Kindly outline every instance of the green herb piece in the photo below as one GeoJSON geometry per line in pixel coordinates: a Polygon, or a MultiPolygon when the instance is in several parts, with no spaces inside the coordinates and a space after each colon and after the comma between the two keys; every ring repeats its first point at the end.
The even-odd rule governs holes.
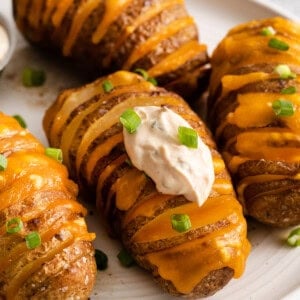
{"type": "Polygon", "coordinates": [[[46,79],[46,75],[44,71],[42,70],[33,69],[28,67],[26,67],[23,71],[22,77],[23,85],[27,87],[30,87],[39,86],[43,85],[46,79]]]}
{"type": "Polygon", "coordinates": [[[14,218],[13,218],[6,222],[6,232],[10,234],[13,234],[18,232],[22,230],[23,226],[22,220],[18,217],[14,218]]]}
{"type": "Polygon", "coordinates": [[[103,80],[102,87],[105,93],[108,93],[114,89],[114,87],[111,81],[107,80],[105,80],[104,82],[103,80]]]}
{"type": "Polygon", "coordinates": [[[137,113],[132,109],[126,109],[128,110],[124,111],[120,117],[120,121],[126,130],[131,134],[135,132],[141,123],[141,119],[137,113]]]}
{"type": "Polygon", "coordinates": [[[153,77],[149,77],[147,81],[151,83],[155,86],[157,86],[158,85],[157,80],[153,77]]]}
{"type": "Polygon", "coordinates": [[[134,72],[140,75],[146,80],[150,79],[149,78],[149,75],[147,71],[141,68],[138,68],[134,70],[134,72]]]}
{"type": "Polygon", "coordinates": [[[14,118],[17,120],[21,127],[26,128],[27,128],[27,124],[26,123],[22,117],[23,116],[17,115],[13,115],[13,119],[14,118]]]}
{"type": "Polygon", "coordinates": [[[134,70],[134,72],[140,75],[146,80],[151,83],[155,86],[159,85],[158,84],[157,81],[154,77],[150,77],[147,71],[143,69],[139,68],[138,68],[134,70]]]}
{"type": "Polygon", "coordinates": [[[45,149],[45,154],[49,157],[54,159],[61,163],[63,160],[63,156],[62,151],[61,149],[48,147],[48,148],[45,149]]]}
{"type": "Polygon", "coordinates": [[[287,239],[287,244],[292,247],[295,247],[300,246],[300,227],[297,228],[291,231],[287,239]]]}
{"type": "Polygon", "coordinates": [[[188,231],[191,227],[192,226],[191,223],[189,216],[186,214],[173,214],[171,217],[171,221],[172,227],[173,229],[179,232],[183,232],[188,231]]]}
{"type": "Polygon", "coordinates": [[[7,167],[8,161],[7,163],[7,158],[2,154],[0,154],[0,171],[4,171],[7,167]]]}
{"type": "Polygon", "coordinates": [[[95,249],[95,258],[98,271],[99,270],[105,270],[107,268],[108,264],[108,258],[106,254],[102,251],[98,249],[95,249]]]}
{"type": "Polygon", "coordinates": [[[41,245],[41,238],[38,232],[34,231],[25,236],[26,245],[28,249],[34,249],[41,245]]]}
{"type": "Polygon", "coordinates": [[[291,71],[288,65],[284,64],[279,64],[281,65],[277,65],[274,70],[280,77],[282,79],[292,79],[296,78],[296,74],[291,71]]]}
{"type": "Polygon", "coordinates": [[[272,48],[282,51],[286,51],[289,50],[289,45],[285,42],[276,38],[271,38],[268,43],[268,45],[271,49],[272,48]]]}
{"type": "Polygon", "coordinates": [[[292,116],[294,113],[294,107],[292,103],[290,101],[282,99],[277,99],[279,100],[275,100],[272,104],[272,108],[274,112],[277,116],[292,116]]]}
{"type": "Polygon", "coordinates": [[[287,87],[281,90],[281,94],[293,94],[297,92],[296,87],[292,86],[288,86],[290,87],[287,87]]]}
{"type": "Polygon", "coordinates": [[[180,126],[178,128],[178,137],[181,143],[182,144],[190,148],[198,148],[198,136],[197,132],[193,129],[188,127],[180,126]]]}
{"type": "Polygon", "coordinates": [[[261,35],[268,36],[274,36],[276,34],[276,30],[271,26],[266,26],[268,27],[264,27],[261,31],[261,33],[260,31],[261,35]]]}
{"type": "Polygon", "coordinates": [[[121,264],[125,267],[130,267],[134,265],[135,263],[135,262],[131,255],[124,249],[122,249],[118,254],[117,256],[121,264]]]}

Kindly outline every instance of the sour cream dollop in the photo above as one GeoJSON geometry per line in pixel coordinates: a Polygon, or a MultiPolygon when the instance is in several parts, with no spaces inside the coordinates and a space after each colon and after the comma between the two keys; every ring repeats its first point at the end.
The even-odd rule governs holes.
{"type": "Polygon", "coordinates": [[[9,49],[9,38],[7,33],[3,26],[0,23],[0,63],[2,59],[3,60],[9,49]]]}
{"type": "Polygon", "coordinates": [[[209,195],[215,178],[212,158],[210,150],[198,135],[198,148],[190,148],[180,143],[178,136],[178,126],[191,127],[188,122],[183,119],[182,117],[166,107],[150,106],[140,106],[134,107],[134,111],[138,114],[141,119],[141,123],[136,132],[131,134],[124,128],[123,131],[125,148],[130,159],[133,165],[140,170],[145,172],[155,183],[158,191],[164,194],[179,195],[184,195],[188,200],[197,202],[200,207],[205,202],[209,195]]]}

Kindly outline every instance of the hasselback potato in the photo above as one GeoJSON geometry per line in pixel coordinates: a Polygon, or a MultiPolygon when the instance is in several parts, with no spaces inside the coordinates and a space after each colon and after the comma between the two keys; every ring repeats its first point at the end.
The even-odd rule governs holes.
{"type": "Polygon", "coordinates": [[[300,26],[291,21],[277,17],[268,19],[253,21],[240,25],[232,29],[216,48],[212,56],[212,75],[210,84],[209,119],[227,166],[234,180],[238,197],[243,206],[246,213],[262,222],[276,226],[284,226],[300,224],[300,182],[299,178],[300,152],[299,102],[300,98],[299,89],[300,56],[299,48],[300,26]]]}
{"type": "Polygon", "coordinates": [[[14,118],[0,113],[0,151],[1,155],[0,188],[0,299],[87,299],[94,284],[96,271],[94,257],[94,252],[91,242],[96,235],[88,232],[83,217],[86,213],[85,209],[76,201],[77,187],[73,182],[69,180],[66,168],[54,159],[45,154],[45,148],[31,135],[27,129],[22,128],[14,118]]]}
{"type": "MultiPolygon", "coordinates": [[[[216,150],[213,142],[205,126],[181,97],[162,88],[156,87],[136,74],[125,71],[119,71],[82,87],[63,91],[46,113],[44,120],[44,127],[51,146],[62,148],[64,160],[73,176],[82,187],[95,194],[99,210],[115,233],[120,237],[123,243],[139,265],[151,271],[163,288],[172,294],[181,295],[206,296],[212,294],[222,287],[232,278],[241,276],[250,247],[246,237],[246,226],[241,207],[235,197],[231,182],[221,157],[216,150]],[[212,170],[215,179],[205,203],[201,206],[183,196],[160,193],[151,178],[133,165],[133,161],[129,159],[124,143],[124,130],[119,120],[121,114],[128,109],[139,106],[154,109],[167,109],[186,120],[195,130],[208,147],[209,154],[212,158],[212,170]],[[173,214],[187,214],[193,226],[187,231],[180,233],[172,228],[170,219],[173,214]],[[109,82],[110,89],[106,89],[109,82]]],[[[153,128],[161,128],[159,122],[153,122],[153,128]]],[[[150,141],[155,137],[146,135],[146,139],[150,141]]],[[[201,166],[195,166],[201,171],[201,166]]],[[[166,173],[167,178],[172,174],[166,173]]],[[[170,156],[172,161],[176,157],[170,156]]]]}
{"type": "Polygon", "coordinates": [[[189,16],[185,8],[183,0],[92,0],[84,1],[76,0],[54,1],[38,0],[34,1],[20,0],[14,0],[14,16],[19,29],[29,41],[36,45],[52,49],[66,57],[70,57],[98,75],[106,74],[120,69],[131,70],[138,68],[148,70],[150,76],[155,77],[159,84],[189,97],[197,95],[196,90],[200,91],[207,88],[208,70],[207,65],[208,59],[205,45],[199,44],[197,30],[193,18],[189,16]]]}

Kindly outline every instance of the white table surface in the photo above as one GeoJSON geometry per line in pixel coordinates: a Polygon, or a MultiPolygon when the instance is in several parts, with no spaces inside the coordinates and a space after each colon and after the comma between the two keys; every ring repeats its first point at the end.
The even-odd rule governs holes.
{"type": "Polygon", "coordinates": [[[267,2],[272,2],[278,5],[283,7],[285,9],[290,11],[296,15],[300,18],[300,1],[298,0],[264,0],[264,2],[269,3],[267,2]]]}

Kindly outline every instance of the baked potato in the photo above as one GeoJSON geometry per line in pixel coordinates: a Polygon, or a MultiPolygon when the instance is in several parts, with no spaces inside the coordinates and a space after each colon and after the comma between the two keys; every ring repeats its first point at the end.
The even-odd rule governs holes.
{"type": "Polygon", "coordinates": [[[17,26],[27,39],[34,44],[47,49],[51,49],[62,55],[73,59],[98,76],[121,69],[132,70],[139,68],[146,69],[151,77],[155,77],[159,84],[169,89],[174,90],[190,98],[207,88],[209,68],[207,67],[208,59],[205,45],[199,44],[197,30],[193,19],[188,14],[182,0],[116,0],[62,1],[56,0],[52,1],[40,0],[33,1],[21,0],[13,0],[14,15],[17,26]]]}
{"type": "Polygon", "coordinates": [[[245,213],[266,224],[282,227],[300,224],[300,182],[299,177],[300,159],[299,102],[300,96],[299,73],[300,62],[299,49],[300,25],[286,19],[276,17],[268,19],[251,21],[233,28],[219,44],[212,55],[212,74],[210,84],[209,114],[208,118],[222,154],[233,179],[239,199],[243,205],[245,213]]]}
{"type": "Polygon", "coordinates": [[[44,118],[44,129],[51,145],[62,149],[65,162],[73,177],[89,195],[94,194],[100,213],[107,221],[108,226],[121,240],[138,264],[151,272],[163,289],[174,295],[204,297],[212,294],[221,288],[233,277],[237,278],[242,275],[250,247],[246,236],[247,232],[241,206],[236,199],[230,179],[221,157],[218,153],[207,129],[204,124],[181,97],[162,88],[157,87],[136,74],[125,71],[119,71],[79,88],[63,91],[47,111],[44,118]],[[124,134],[122,125],[119,121],[120,115],[127,109],[138,106],[166,107],[187,121],[194,129],[204,142],[212,158],[215,179],[205,203],[201,206],[181,195],[172,195],[159,192],[152,179],[141,170],[134,166],[124,145],[124,134]],[[172,229],[170,219],[173,214],[187,214],[190,218],[193,227],[183,233],[172,229]],[[110,89],[105,88],[109,81],[110,89]]]}
{"type": "Polygon", "coordinates": [[[92,233],[88,233],[84,219],[87,210],[76,201],[77,185],[68,179],[68,174],[65,166],[45,154],[46,150],[26,129],[22,128],[14,118],[0,113],[0,158],[1,162],[0,183],[0,299],[88,299],[95,280],[96,271],[93,246],[91,242],[96,236],[92,233]]]}

